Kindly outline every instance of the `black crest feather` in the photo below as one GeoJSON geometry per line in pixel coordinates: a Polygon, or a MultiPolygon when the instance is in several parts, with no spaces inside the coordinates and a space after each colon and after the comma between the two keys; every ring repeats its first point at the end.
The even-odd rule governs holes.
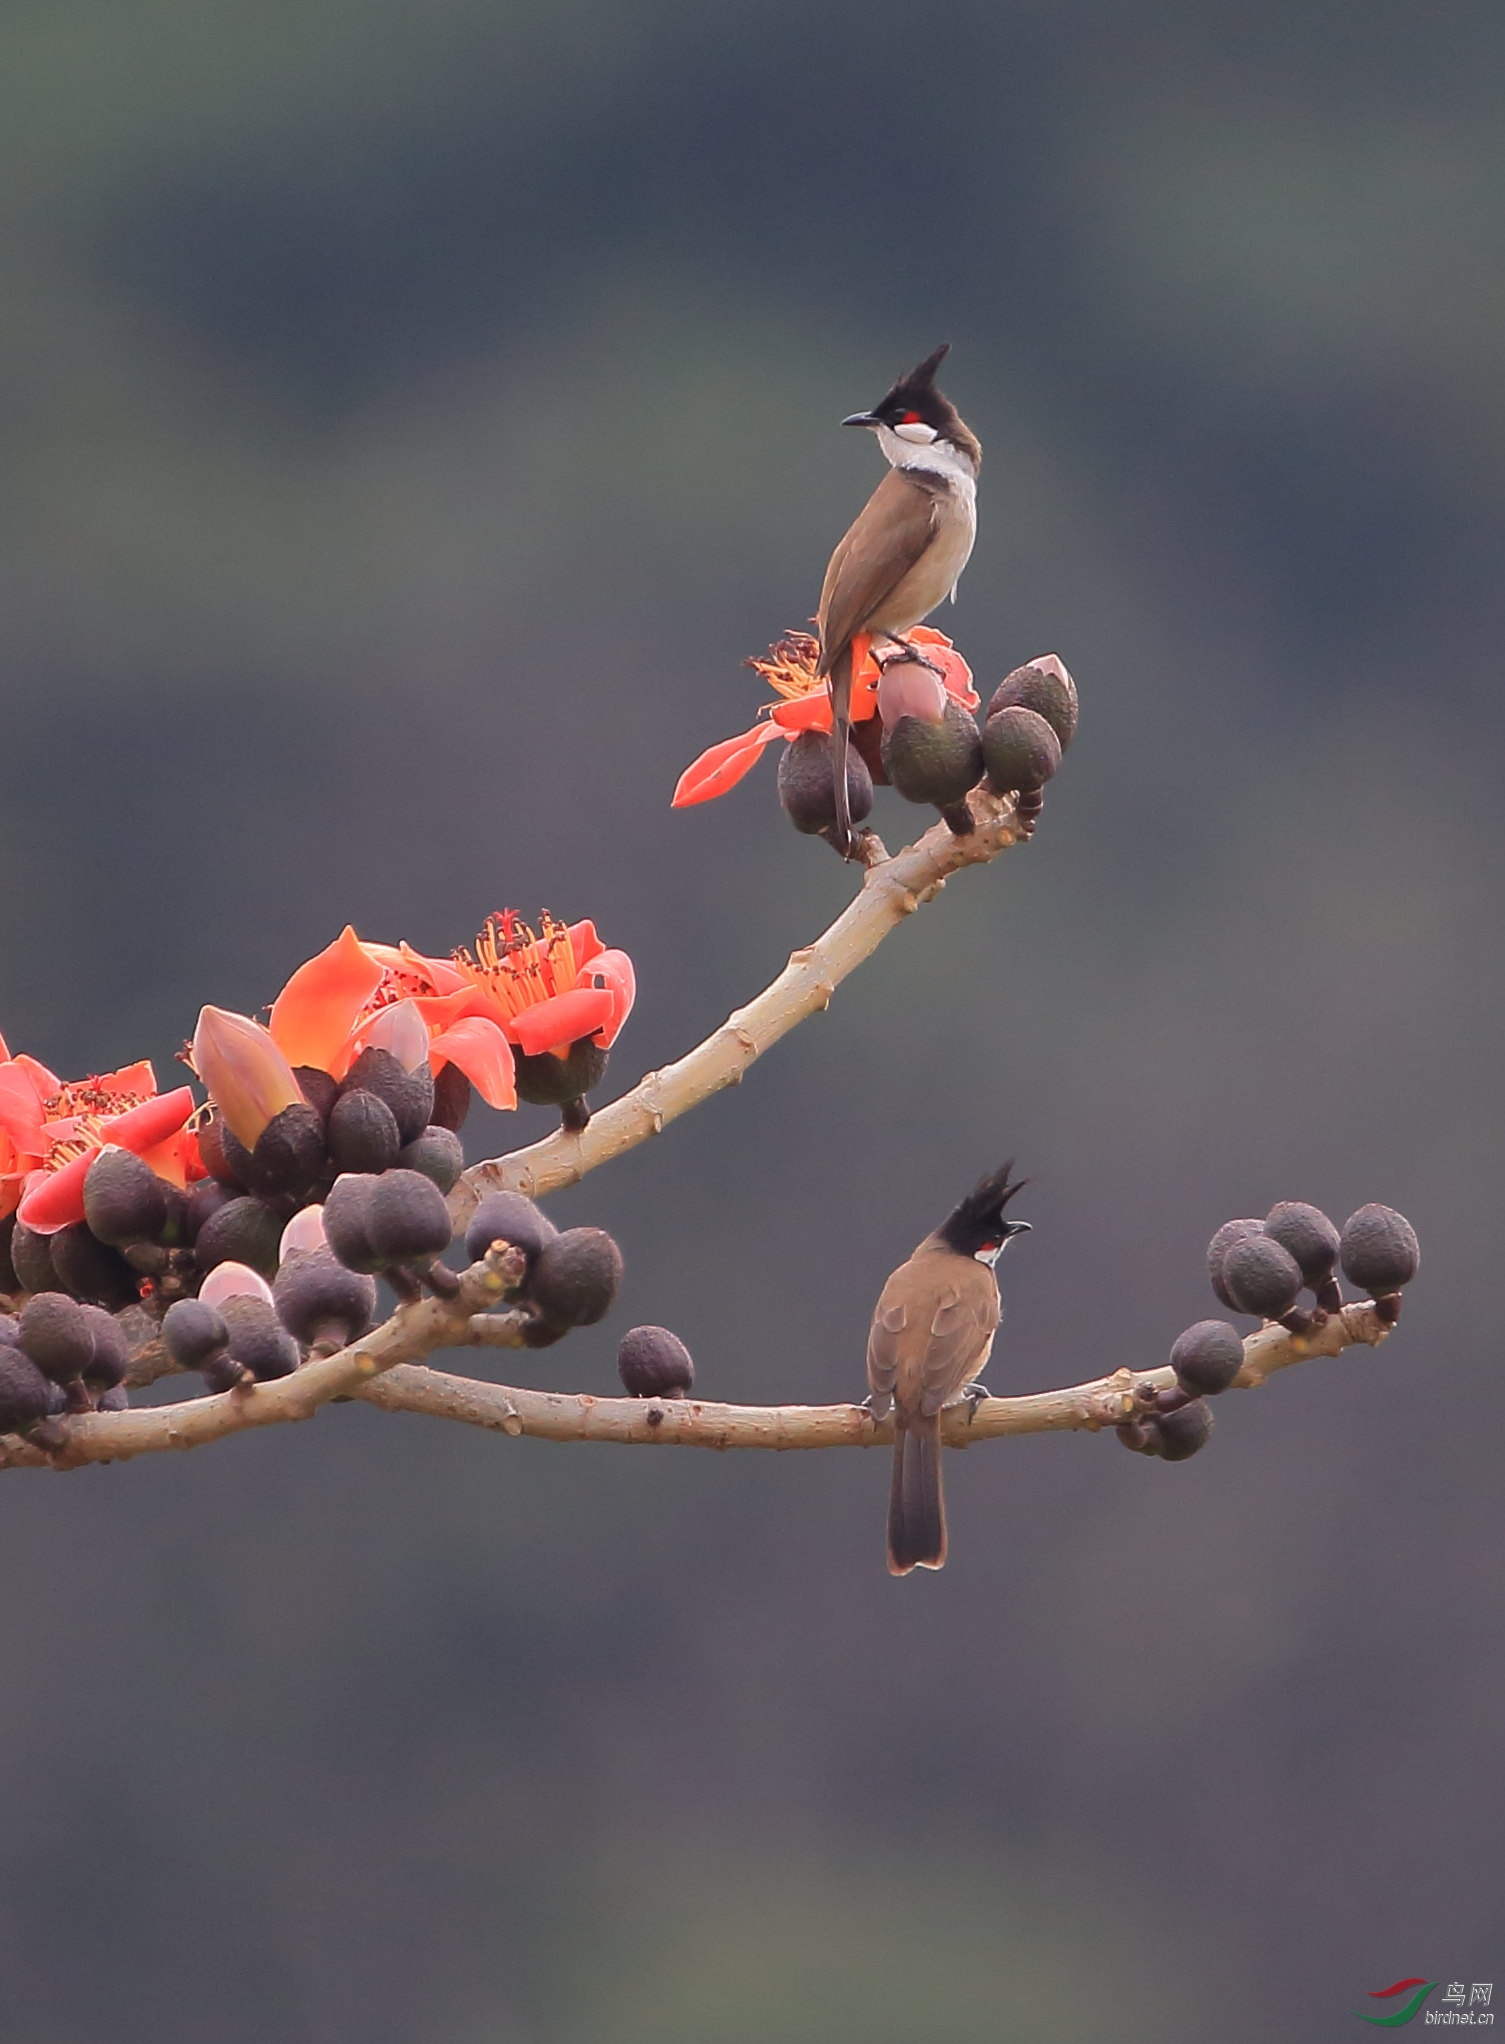
{"type": "Polygon", "coordinates": [[[1010,1159],[1002,1167],[981,1179],[976,1187],[956,1206],[938,1231],[948,1245],[963,1254],[973,1254],[985,1243],[995,1238],[1003,1222],[1003,1208],[1030,1180],[1022,1179],[1011,1182],[1014,1160],[1010,1159]]]}

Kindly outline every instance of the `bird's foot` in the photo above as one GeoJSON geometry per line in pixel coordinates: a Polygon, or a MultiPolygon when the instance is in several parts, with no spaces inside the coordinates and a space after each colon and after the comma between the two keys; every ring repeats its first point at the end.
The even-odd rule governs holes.
{"type": "Polygon", "coordinates": [[[967,1385],[962,1392],[962,1398],[968,1405],[968,1424],[971,1425],[975,1420],[978,1407],[993,1396],[985,1384],[978,1380],[967,1385]]]}
{"type": "Polygon", "coordinates": [[[945,670],[916,646],[907,640],[895,634],[884,634],[891,646],[898,649],[883,656],[875,656],[880,670],[886,670],[889,666],[909,662],[917,663],[943,679],[945,670]]]}

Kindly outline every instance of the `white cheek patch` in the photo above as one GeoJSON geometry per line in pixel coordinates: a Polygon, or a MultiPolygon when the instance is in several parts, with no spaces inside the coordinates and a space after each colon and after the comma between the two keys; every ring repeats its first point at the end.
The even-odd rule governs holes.
{"type": "Polygon", "coordinates": [[[891,429],[897,437],[915,444],[931,444],[939,437],[935,428],[923,422],[916,421],[898,424],[891,429]]]}

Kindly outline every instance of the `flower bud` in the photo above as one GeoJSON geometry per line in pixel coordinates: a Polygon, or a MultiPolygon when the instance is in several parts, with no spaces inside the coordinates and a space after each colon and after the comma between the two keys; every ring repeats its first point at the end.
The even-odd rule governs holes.
{"type": "MultiPolygon", "coordinates": [[[[452,1238],[452,1226],[445,1199],[431,1179],[411,1170],[394,1169],[370,1180],[365,1219],[366,1232],[373,1252],[385,1262],[425,1264],[444,1252],[452,1238]]],[[[326,1203],[326,1228],[329,1223],[326,1203]]]]}
{"type": "Polygon", "coordinates": [[[0,1314],[0,1346],[17,1346],[19,1342],[19,1319],[13,1314],[0,1314]]]}
{"type": "Polygon", "coordinates": [[[328,1247],[322,1247],[297,1254],[281,1266],[273,1285],[273,1302],[282,1324],[304,1347],[324,1346],[332,1353],[367,1332],[375,1316],[377,1294],[375,1280],[371,1276],[358,1274],[342,1264],[328,1247]]]}
{"type": "Polygon", "coordinates": [[[282,1226],[275,1211],[259,1198],[244,1194],[221,1207],[202,1225],[194,1245],[194,1256],[201,1269],[208,1271],[227,1260],[246,1265],[268,1277],[276,1271],[282,1226]]]}
{"type": "Polygon", "coordinates": [[[330,1115],[328,1137],[330,1157],[341,1172],[378,1173],[393,1165],[402,1146],[396,1118],[384,1101],[365,1087],[343,1090],[330,1115]]]}
{"type": "Polygon", "coordinates": [[[142,1242],[156,1242],[166,1227],[169,1189],[139,1156],[117,1145],[107,1145],[96,1153],[85,1178],[83,1191],[85,1218],[93,1234],[102,1242],[119,1248],[142,1242]]]}
{"type": "Polygon", "coordinates": [[[406,1071],[414,1073],[429,1059],[429,1032],[420,1012],[412,999],[404,999],[382,1008],[362,1033],[362,1047],[375,1047],[389,1052],[406,1071]]]}
{"type": "Polygon", "coordinates": [[[1215,1233],[1208,1244],[1206,1258],[1209,1279],[1220,1302],[1232,1310],[1241,1310],[1227,1290],[1223,1277],[1224,1259],[1234,1244],[1248,1236],[1263,1234],[1263,1224],[1259,1219],[1239,1218],[1225,1223],[1215,1233]]]}
{"type": "Polygon", "coordinates": [[[1212,1413],[1205,1400],[1197,1399],[1170,1413],[1156,1415],[1151,1427],[1158,1443],[1153,1450],[1162,1459],[1173,1462],[1188,1459],[1205,1445],[1214,1424],[1212,1413]]]}
{"type": "Polygon", "coordinates": [[[291,1218],[283,1230],[279,1244],[279,1267],[295,1256],[328,1246],[323,1220],[323,1207],[316,1204],[302,1209],[291,1218]]]}
{"type": "Polygon", "coordinates": [[[523,1250],[529,1270],[543,1246],[557,1237],[559,1231],[533,1201],[519,1192],[501,1191],[487,1194],[477,1206],[467,1226],[465,1238],[466,1254],[473,1261],[479,1260],[496,1240],[523,1250]]]}
{"type": "Polygon", "coordinates": [[[1248,1235],[1232,1244],[1223,1259],[1222,1277],[1235,1310],[1276,1321],[1294,1306],[1302,1287],[1301,1271],[1293,1256],[1280,1244],[1262,1233],[1248,1235]]]}
{"type": "Polygon", "coordinates": [[[1327,1215],[1314,1206],[1303,1202],[1283,1201],[1272,1207],[1264,1222],[1264,1232],[1287,1250],[1298,1264],[1305,1284],[1315,1291],[1332,1273],[1340,1247],[1339,1232],[1327,1215]]]}
{"type": "Polygon", "coordinates": [[[283,1326],[271,1305],[258,1298],[238,1293],[222,1302],[221,1315],[227,1330],[229,1357],[259,1381],[268,1381],[289,1375],[297,1368],[300,1360],[297,1344],[283,1326]]]}
{"type": "Polygon", "coordinates": [[[92,1356],[81,1372],[84,1382],[97,1391],[107,1390],[123,1383],[130,1361],[130,1348],[125,1332],[113,1315],[98,1306],[84,1305],[79,1309],[84,1316],[91,1338],[92,1356]]]}
{"type": "Polygon", "coordinates": [[[891,784],[905,799],[946,808],[956,803],[982,778],[983,764],[982,742],[973,717],[958,703],[948,697],[938,723],[916,716],[903,716],[883,735],[882,760],[891,784]]]}
{"type": "Polygon", "coordinates": [[[85,1222],[76,1222],[54,1232],[48,1245],[58,1286],[78,1300],[87,1301],[114,1311],[139,1299],[141,1281],[117,1251],[98,1240],[85,1222]]]}
{"type": "Polygon", "coordinates": [[[1414,1278],[1419,1266],[1419,1245],[1416,1233],[1403,1214],[1380,1204],[1369,1204],[1356,1211],[1344,1225],[1341,1237],[1341,1260],[1344,1273],[1355,1286],[1372,1299],[1398,1292],[1414,1278]]]}
{"type": "Polygon", "coordinates": [[[458,1132],[463,1126],[472,1103],[473,1089],[469,1078],[459,1066],[451,1062],[445,1064],[434,1076],[435,1097],[431,1117],[432,1124],[458,1132]]]}
{"type": "Polygon", "coordinates": [[[188,1190],[187,1197],[186,1238],[190,1245],[196,1242],[198,1235],[211,1216],[230,1202],[235,1195],[230,1188],[212,1176],[195,1182],[188,1190]]]}
{"type": "Polygon", "coordinates": [[[340,1090],[340,1082],[322,1068],[305,1065],[293,1066],[293,1075],[307,1103],[312,1106],[326,1125],[340,1090]]]}
{"type": "Polygon", "coordinates": [[[1071,676],[1057,656],[1050,654],[1012,671],[997,688],[988,706],[987,720],[1012,707],[1023,707],[1042,717],[1053,728],[1062,753],[1068,748],[1077,728],[1079,709],[1077,692],[1071,676]]]}
{"type": "Polygon", "coordinates": [[[10,1244],[16,1223],[13,1212],[0,1218],[0,1292],[12,1294],[22,1289],[21,1282],[10,1259],[10,1244]]]}
{"type": "Polygon", "coordinates": [[[65,1384],[80,1377],[95,1355],[93,1335],[81,1304],[60,1292],[45,1292],[32,1297],[20,1316],[19,1345],[43,1374],[58,1383],[65,1384]]]}
{"type": "Polygon", "coordinates": [[[1227,1389],[1237,1375],[1243,1361],[1243,1344],[1236,1330],[1227,1322],[1209,1319],[1200,1321],[1183,1331],[1172,1346],[1170,1363],[1180,1385],[1195,1397],[1216,1395],[1227,1389]]]}
{"type": "Polygon", "coordinates": [[[100,1392],[97,1401],[97,1410],[102,1411],[123,1411],[129,1409],[129,1394],[125,1384],[121,1383],[107,1387],[100,1392]]]}
{"type": "MultiPolygon", "coordinates": [[[[226,1140],[234,1140],[222,1116],[214,1109],[197,1124],[196,1137],[201,1158],[212,1179],[232,1193],[246,1189],[227,1152],[226,1140]]],[[[237,1142],[236,1148],[241,1158],[249,1158],[250,1152],[237,1142]]]]}
{"type": "Polygon", "coordinates": [[[289,1064],[268,1030],[248,1017],[206,1005],[202,1010],[192,1043],[192,1064],[230,1130],[247,1150],[253,1151],[262,1132],[277,1114],[294,1105],[307,1105],[289,1064]]]}
{"type": "Polygon", "coordinates": [[[49,1383],[30,1357],[16,1347],[0,1346],[0,1433],[24,1434],[49,1416],[51,1401],[49,1383]]]}
{"type": "Polygon", "coordinates": [[[561,1058],[549,1052],[515,1056],[514,1073],[518,1098],[530,1104],[560,1106],[578,1100],[601,1080],[606,1068],[608,1053],[587,1037],[570,1044],[568,1056],[561,1058]]]}
{"type": "Polygon", "coordinates": [[[218,1265],[202,1283],[198,1296],[202,1303],[220,1310],[230,1298],[240,1296],[253,1297],[270,1306],[272,1302],[271,1288],[263,1276],[246,1265],[231,1260],[218,1265]]]}
{"type": "Polygon", "coordinates": [[[442,1193],[447,1195],[457,1183],[464,1169],[464,1151],[459,1136],[452,1130],[437,1123],[426,1128],[418,1138],[400,1151],[397,1160],[399,1168],[417,1171],[431,1179],[442,1193]]]}
{"type": "Polygon", "coordinates": [[[988,782],[997,792],[1032,793],[1042,788],[1060,767],[1061,744],[1051,724],[1034,710],[1014,704],[989,717],[983,733],[982,744],[988,782]]]}
{"type": "Polygon", "coordinates": [[[416,1139],[431,1120],[434,1098],[434,1079],[426,1059],[411,1071],[390,1051],[374,1044],[362,1050],[351,1066],[342,1087],[342,1095],[365,1088],[387,1105],[396,1120],[401,1145],[416,1139]]]}
{"type": "Polygon", "coordinates": [[[684,1398],[690,1395],[694,1378],[693,1361],[685,1345],[669,1330],[656,1326],[643,1326],[629,1330],[623,1337],[618,1349],[618,1368],[622,1383],[632,1397],[684,1398]]]}
{"type": "Polygon", "coordinates": [[[368,1232],[369,1198],[375,1179],[369,1175],[348,1173],[336,1179],[323,1204],[323,1225],[330,1248],[347,1268],[363,1273],[374,1273],[382,1268],[382,1258],[375,1253],[368,1232]]]}
{"type": "Polygon", "coordinates": [[[60,1282],[51,1257],[51,1244],[54,1237],[38,1233],[18,1221],[13,1226],[10,1244],[10,1258],[21,1290],[34,1293],[56,1289],[60,1282]]]}
{"type": "Polygon", "coordinates": [[[555,1326],[571,1327],[595,1324],[605,1316],[615,1299],[623,1271],[622,1255],[614,1239],[604,1229],[580,1227],[561,1232],[542,1247],[527,1277],[525,1291],[543,1319],[555,1326]]]}
{"type": "Polygon", "coordinates": [[[201,1371],[206,1364],[224,1357],[228,1354],[229,1334],[222,1316],[214,1306],[199,1298],[178,1300],[168,1308],[161,1325],[163,1343],[171,1360],[183,1371],[201,1371]]]}
{"type": "Polygon", "coordinates": [[[303,1194],[325,1174],[327,1167],[325,1123],[316,1108],[302,1098],[271,1118],[251,1152],[251,1169],[242,1175],[251,1190],[270,1196],[303,1194]]]}
{"type": "MultiPolygon", "coordinates": [[[[797,830],[813,835],[836,825],[835,787],[829,734],[807,730],[785,744],[777,775],[779,800],[797,830]]],[[[871,812],[873,797],[872,778],[858,751],[849,743],[846,756],[846,776],[849,813],[853,824],[863,821],[871,812]]]]}

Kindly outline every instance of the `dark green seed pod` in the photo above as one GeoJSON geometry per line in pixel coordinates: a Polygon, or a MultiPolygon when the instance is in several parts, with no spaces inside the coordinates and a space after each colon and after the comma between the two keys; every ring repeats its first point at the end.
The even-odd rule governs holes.
{"type": "Polygon", "coordinates": [[[113,1311],[140,1299],[140,1279],[116,1250],[99,1241],[83,1221],[58,1230],[50,1239],[50,1254],[59,1287],[78,1300],[99,1305],[113,1311]]]}
{"type": "Polygon", "coordinates": [[[1243,1344],[1236,1330],[1227,1322],[1209,1319],[1200,1321],[1184,1330],[1174,1343],[1170,1356],[1170,1363],[1181,1386],[1196,1397],[1216,1395],[1227,1389],[1238,1373],[1243,1361],[1243,1344]]]}
{"type": "Polygon", "coordinates": [[[213,1307],[197,1299],[182,1299],[170,1306],[162,1321],[162,1337],[169,1356],[184,1371],[201,1371],[206,1363],[228,1354],[229,1333],[222,1315],[213,1307]]]}
{"type": "Polygon", "coordinates": [[[210,1216],[199,1231],[194,1246],[195,1260],[205,1272],[226,1261],[242,1263],[269,1279],[277,1269],[282,1224],[274,1210],[257,1197],[243,1195],[233,1199],[210,1216]]]}
{"type": "Polygon", "coordinates": [[[694,1379],[694,1365],[687,1348],[669,1329],[649,1325],[631,1329],[623,1337],[618,1349],[618,1368],[622,1383],[632,1397],[684,1398],[690,1394],[694,1379]]]}
{"type": "Polygon", "coordinates": [[[1341,1260],[1344,1273],[1356,1287],[1372,1299],[1398,1292],[1414,1278],[1419,1266],[1419,1242],[1412,1225],[1397,1211],[1378,1204],[1368,1204],[1356,1211],[1344,1225],[1341,1237],[1341,1260]]]}
{"type": "Polygon", "coordinates": [[[447,1195],[458,1181],[464,1168],[464,1151],[459,1136],[449,1128],[434,1123],[400,1152],[396,1161],[400,1168],[417,1171],[431,1179],[442,1193],[447,1195]]]}
{"type": "Polygon", "coordinates": [[[1153,1422],[1153,1432],[1158,1438],[1157,1452],[1162,1459],[1173,1462],[1188,1459],[1205,1445],[1214,1424],[1212,1412],[1204,1400],[1198,1399],[1170,1413],[1157,1415],[1153,1422]]]}
{"type": "Polygon", "coordinates": [[[611,1307],[622,1279],[623,1260],[616,1242],[604,1229],[580,1226],[563,1232],[542,1247],[527,1277],[525,1291],[545,1320],[559,1327],[589,1326],[601,1320],[611,1307]]]}
{"type": "Polygon", "coordinates": [[[1054,729],[1047,720],[1029,708],[1014,704],[989,717],[984,730],[982,744],[988,782],[996,792],[1035,793],[1053,777],[1061,762],[1061,744],[1054,729]]]}
{"type": "Polygon", "coordinates": [[[364,1174],[345,1174],[337,1178],[323,1205],[323,1223],[329,1246],[346,1268],[363,1273],[373,1273],[381,1269],[383,1259],[373,1249],[368,1229],[370,1193],[377,1180],[364,1174]]]}
{"type": "Polygon", "coordinates": [[[431,1069],[426,1061],[410,1072],[392,1052],[376,1046],[367,1046],[355,1060],[343,1084],[342,1094],[361,1089],[371,1091],[388,1106],[397,1122],[401,1146],[416,1139],[432,1119],[434,1100],[434,1081],[431,1069]]]}
{"type": "Polygon", "coordinates": [[[305,1101],[288,1106],[272,1118],[259,1136],[251,1154],[251,1169],[245,1178],[253,1190],[268,1195],[297,1195],[312,1186],[327,1169],[325,1123],[317,1110],[305,1101]]]}
{"type": "Polygon", "coordinates": [[[1053,729],[1063,753],[1069,746],[1077,728],[1079,711],[1077,691],[1069,673],[1055,656],[1046,656],[1043,660],[1014,670],[999,685],[988,706],[987,719],[1013,707],[1023,707],[1042,717],[1053,729]]]}
{"type": "Polygon", "coordinates": [[[451,1062],[445,1064],[434,1076],[434,1104],[431,1117],[432,1124],[457,1132],[462,1128],[472,1103],[473,1089],[470,1080],[458,1065],[451,1062]]]}
{"type": "Polygon", "coordinates": [[[245,1294],[237,1294],[223,1301],[222,1315],[228,1334],[229,1357],[261,1382],[288,1376],[297,1368],[300,1360],[297,1344],[281,1323],[273,1309],[262,1300],[245,1294]]]}
{"type": "Polygon", "coordinates": [[[85,1178],[83,1195],[86,1222],[97,1239],[116,1247],[157,1240],[167,1223],[167,1187],[139,1156],[119,1146],[109,1144],[96,1153],[85,1178]]]}
{"type": "Polygon", "coordinates": [[[52,1261],[51,1250],[52,1237],[33,1230],[18,1222],[13,1227],[10,1243],[10,1256],[18,1281],[18,1289],[33,1293],[55,1290],[60,1282],[52,1261]]]}
{"type": "Polygon", "coordinates": [[[306,1347],[322,1342],[337,1350],[366,1332],[374,1320],[377,1296],[375,1279],[348,1269],[328,1248],[299,1252],[282,1265],[273,1284],[273,1300],[279,1318],[290,1333],[306,1347]]]}
{"type": "Polygon", "coordinates": [[[329,1154],[338,1170],[359,1173],[380,1173],[395,1163],[402,1145],[395,1116],[385,1102],[367,1088],[346,1089],[336,1101],[329,1118],[328,1138],[329,1154]]]}
{"type": "MultiPolygon", "coordinates": [[[[393,1169],[372,1180],[366,1204],[365,1228],[373,1252],[387,1263],[425,1263],[446,1250],[452,1238],[452,1226],[445,1199],[431,1179],[411,1170],[393,1169]]],[[[328,1206],[326,1202],[325,1225],[329,1229],[328,1206]]]]}
{"type": "Polygon", "coordinates": [[[1223,1279],[1235,1310],[1275,1321],[1294,1306],[1302,1287],[1301,1271],[1293,1256],[1273,1239],[1261,1233],[1247,1236],[1231,1245],[1223,1260],[1223,1279]]]}
{"type": "Polygon", "coordinates": [[[227,1145],[232,1145],[242,1160],[249,1162],[249,1154],[233,1135],[217,1109],[211,1111],[197,1127],[197,1137],[200,1154],[205,1167],[213,1179],[234,1193],[246,1189],[231,1159],[227,1145]]]}
{"type": "Polygon", "coordinates": [[[81,1373],[85,1382],[93,1389],[109,1389],[122,1383],[126,1375],[130,1359],[129,1343],[122,1327],[112,1314],[97,1306],[83,1305],[79,1309],[85,1318],[91,1337],[92,1357],[81,1373]]]}
{"type": "MultiPolygon", "coordinates": [[[[807,730],[785,744],[777,775],[779,800],[796,828],[804,834],[815,834],[836,825],[835,784],[829,734],[807,730]]],[[[845,760],[849,813],[853,824],[863,821],[871,812],[873,797],[872,777],[859,752],[849,743],[845,760]]]]}
{"type": "Polygon", "coordinates": [[[1232,1310],[1241,1310],[1227,1290],[1223,1277],[1224,1261],[1228,1252],[1235,1243],[1249,1236],[1263,1234],[1263,1222],[1252,1218],[1239,1218],[1225,1223],[1215,1233],[1208,1245],[1206,1254],[1207,1270],[1212,1287],[1221,1303],[1232,1310]]]}
{"type": "Polygon", "coordinates": [[[558,1236],[559,1230],[529,1198],[519,1192],[504,1191],[487,1194],[474,1211],[466,1228],[465,1243],[467,1256],[473,1261],[479,1260],[496,1240],[502,1241],[523,1250],[530,1270],[540,1250],[558,1236]]]}
{"type": "Polygon", "coordinates": [[[187,1193],[186,1238],[191,1245],[196,1242],[199,1234],[211,1216],[227,1205],[236,1195],[223,1183],[212,1176],[195,1182],[187,1193]]]}
{"type": "Polygon", "coordinates": [[[326,1124],[340,1091],[340,1082],[323,1069],[306,1065],[293,1067],[293,1076],[304,1098],[326,1124]]]}
{"type": "Polygon", "coordinates": [[[94,1338],[82,1305],[60,1292],[44,1292],[31,1299],[20,1316],[19,1345],[43,1374],[62,1385],[81,1377],[94,1358],[94,1338]]]}
{"type": "Polygon", "coordinates": [[[1333,1271],[1340,1248],[1339,1231],[1327,1215],[1313,1205],[1295,1201],[1282,1201],[1272,1207],[1264,1222],[1265,1232],[1289,1252],[1297,1263],[1307,1286],[1315,1290],[1333,1271]]]}
{"type": "Polygon", "coordinates": [[[959,801],[983,776],[982,742],[974,719],[960,704],[948,696],[940,722],[935,723],[918,716],[901,716],[891,729],[884,731],[881,756],[890,782],[904,799],[945,808],[959,801]]]}
{"type": "Polygon", "coordinates": [[[0,1432],[22,1434],[48,1417],[52,1407],[51,1388],[47,1380],[30,1357],[14,1346],[0,1346],[0,1432]]]}
{"type": "Polygon", "coordinates": [[[548,1052],[515,1056],[514,1073],[519,1098],[531,1104],[557,1106],[579,1099],[600,1081],[606,1069],[608,1053],[586,1037],[571,1044],[568,1056],[562,1059],[548,1052]]]}

